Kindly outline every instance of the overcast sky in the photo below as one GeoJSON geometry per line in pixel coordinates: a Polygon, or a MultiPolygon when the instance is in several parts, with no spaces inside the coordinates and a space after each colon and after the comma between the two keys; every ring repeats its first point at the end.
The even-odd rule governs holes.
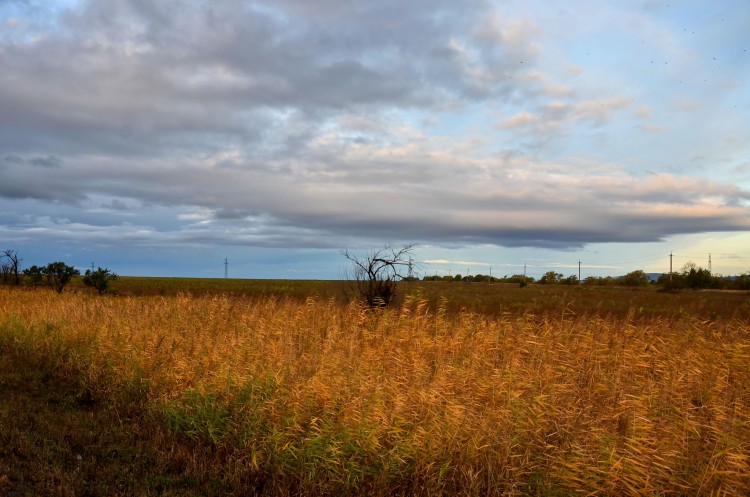
{"type": "Polygon", "coordinates": [[[339,252],[413,243],[425,273],[489,273],[538,275],[550,269],[573,275],[582,260],[582,276],[668,270],[671,251],[676,268],[691,260],[706,268],[710,252],[715,273],[732,274],[750,270],[750,6],[746,0],[686,1],[566,1],[234,0],[0,0],[0,248],[18,249],[24,266],[61,260],[84,269],[93,263],[126,275],[223,277],[226,257],[232,278],[339,278],[347,268],[339,252]]]}

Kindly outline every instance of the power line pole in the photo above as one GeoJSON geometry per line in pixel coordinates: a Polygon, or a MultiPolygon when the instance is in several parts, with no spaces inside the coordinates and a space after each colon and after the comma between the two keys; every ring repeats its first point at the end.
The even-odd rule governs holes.
{"type": "Polygon", "coordinates": [[[709,252],[708,265],[709,274],[712,274],[712,262],[711,255],[709,252]]]}
{"type": "Polygon", "coordinates": [[[673,255],[671,251],[670,253],[670,265],[669,278],[670,282],[672,282],[673,264],[673,255]]]}
{"type": "Polygon", "coordinates": [[[228,260],[226,257],[224,263],[225,268],[224,275],[224,279],[228,279],[228,260]]]}
{"type": "Polygon", "coordinates": [[[489,270],[489,284],[493,283],[492,282],[492,267],[490,267],[489,270]]]}
{"type": "Polygon", "coordinates": [[[581,277],[581,262],[579,259],[578,264],[578,282],[580,285],[581,277]]]}

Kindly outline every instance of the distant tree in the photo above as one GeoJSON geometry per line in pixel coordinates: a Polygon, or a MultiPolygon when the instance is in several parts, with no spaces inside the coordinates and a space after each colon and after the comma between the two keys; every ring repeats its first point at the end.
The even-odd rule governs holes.
{"type": "Polygon", "coordinates": [[[649,278],[643,270],[636,270],[631,272],[620,278],[620,283],[625,286],[647,286],[649,283],[649,278]]]}
{"type": "Polygon", "coordinates": [[[13,278],[13,283],[16,285],[20,284],[19,267],[21,260],[18,256],[18,251],[9,249],[8,250],[4,250],[0,256],[8,262],[6,262],[9,276],[13,278]]]}
{"type": "Polygon", "coordinates": [[[677,272],[673,272],[671,273],[665,273],[661,274],[657,280],[657,284],[661,287],[661,291],[672,291],[682,289],[685,287],[685,283],[683,275],[677,272]]]}
{"type": "Polygon", "coordinates": [[[502,283],[518,284],[522,287],[535,280],[531,277],[525,276],[521,274],[515,274],[517,275],[507,276],[503,277],[502,279],[496,280],[493,277],[493,281],[500,281],[502,283]]]}
{"type": "Polygon", "coordinates": [[[541,284],[554,284],[560,282],[563,277],[563,275],[554,271],[548,271],[537,281],[541,284]]]}
{"type": "Polygon", "coordinates": [[[578,282],[578,277],[575,275],[571,275],[566,278],[560,280],[560,283],[566,285],[577,285],[579,281],[578,282]]]}
{"type": "Polygon", "coordinates": [[[100,295],[106,293],[110,283],[116,279],[117,279],[117,275],[109,270],[109,269],[98,267],[97,271],[87,270],[86,271],[82,280],[86,286],[90,286],[96,289],[100,295]]]}
{"type": "Polygon", "coordinates": [[[750,273],[743,273],[736,277],[732,283],[731,287],[740,290],[750,290],[750,273]]]}
{"type": "Polygon", "coordinates": [[[46,267],[42,269],[42,273],[45,277],[48,284],[58,292],[56,293],[62,293],[64,287],[68,285],[74,276],[79,276],[80,272],[73,267],[67,265],[63,262],[57,262],[49,263],[46,267]]]}
{"type": "Polygon", "coordinates": [[[351,262],[353,267],[351,277],[359,298],[371,307],[386,307],[391,303],[396,293],[397,282],[411,276],[415,265],[412,258],[414,245],[405,245],[400,249],[394,249],[388,245],[383,248],[368,252],[363,255],[356,255],[345,249],[340,253],[351,262]]]}
{"type": "Polygon", "coordinates": [[[713,288],[713,278],[709,270],[699,267],[693,263],[688,263],[683,267],[682,274],[686,287],[691,289],[708,288],[713,288]]]}
{"type": "Polygon", "coordinates": [[[662,274],[657,281],[657,284],[661,285],[665,291],[676,290],[687,288],[695,289],[706,288],[721,288],[723,284],[721,277],[714,277],[709,270],[699,267],[693,262],[688,262],[677,272],[662,274]]]}
{"type": "Polygon", "coordinates": [[[29,268],[23,270],[24,279],[28,279],[28,283],[34,287],[39,286],[43,281],[44,275],[43,270],[45,269],[38,266],[34,265],[29,268]]]}
{"type": "Polygon", "coordinates": [[[11,268],[11,264],[6,261],[0,259],[0,275],[2,279],[2,283],[6,284],[10,282],[11,268]]]}
{"type": "Polygon", "coordinates": [[[611,276],[607,276],[603,277],[590,277],[585,280],[586,283],[598,286],[612,286],[618,284],[619,282],[617,279],[611,276]]]}

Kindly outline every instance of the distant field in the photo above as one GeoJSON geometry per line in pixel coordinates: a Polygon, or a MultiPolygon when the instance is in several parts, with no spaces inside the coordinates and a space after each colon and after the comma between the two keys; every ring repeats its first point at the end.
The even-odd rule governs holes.
{"type": "MultiPolygon", "coordinates": [[[[17,426],[0,426],[0,465],[0,493],[76,495],[91,487],[110,495],[739,495],[750,495],[750,296],[746,293],[687,291],[671,294],[644,289],[418,282],[401,285],[401,301],[390,309],[373,311],[348,301],[345,282],[120,278],[114,285],[118,295],[99,296],[77,285],[58,295],[48,289],[0,288],[0,358],[40,374],[19,378],[14,367],[0,368],[0,385],[33,385],[35,391],[67,385],[58,416],[45,399],[26,432],[17,426]],[[97,437],[108,419],[120,420],[113,434],[97,437]],[[18,457],[23,453],[24,469],[6,470],[18,457]],[[130,478],[115,470],[130,467],[130,478]]],[[[10,423],[13,412],[28,411],[35,400],[18,394],[5,395],[0,423],[10,423]]]]}
{"type": "MultiPolygon", "coordinates": [[[[662,293],[653,285],[647,287],[542,285],[534,284],[522,288],[514,284],[498,284],[451,282],[405,282],[400,284],[398,303],[407,295],[419,295],[434,309],[443,298],[442,305],[452,312],[463,310],[494,316],[510,313],[514,314],[585,313],[603,315],[666,316],[692,315],[705,319],[750,318],[750,293],[714,290],[684,290],[673,293],[662,293]]],[[[355,296],[349,282],[337,280],[275,280],[121,277],[113,283],[114,292],[123,296],[143,296],[189,294],[194,296],[223,294],[250,297],[285,297],[304,300],[309,297],[328,298],[344,303],[355,296]]],[[[79,291],[87,291],[79,281],[73,287],[79,291]]]]}
{"type": "MultiPolygon", "coordinates": [[[[120,277],[112,285],[113,289],[118,295],[131,296],[174,295],[181,293],[188,293],[195,296],[224,294],[236,296],[255,296],[260,297],[269,296],[299,298],[303,299],[312,296],[344,298],[344,291],[347,285],[342,281],[304,280],[268,280],[246,279],[190,278],[134,277],[120,277]]],[[[86,288],[78,282],[78,289],[86,288]]]]}

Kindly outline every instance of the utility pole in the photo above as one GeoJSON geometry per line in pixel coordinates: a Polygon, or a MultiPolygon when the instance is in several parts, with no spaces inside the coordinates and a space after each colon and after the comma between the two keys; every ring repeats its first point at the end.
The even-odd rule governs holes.
{"type": "Polygon", "coordinates": [[[581,279],[581,262],[579,259],[578,264],[578,282],[580,285],[581,279]]]}
{"type": "Polygon", "coordinates": [[[709,274],[713,275],[712,274],[712,265],[711,254],[709,253],[708,264],[708,266],[709,274]]]}
{"type": "Polygon", "coordinates": [[[228,279],[228,260],[226,257],[224,263],[225,268],[224,275],[224,279],[228,279]]]}
{"type": "Polygon", "coordinates": [[[670,282],[672,282],[673,264],[673,255],[671,251],[670,253],[670,265],[669,278],[670,282]]]}
{"type": "Polygon", "coordinates": [[[493,283],[492,282],[492,267],[490,267],[489,270],[489,284],[493,283]]]}

